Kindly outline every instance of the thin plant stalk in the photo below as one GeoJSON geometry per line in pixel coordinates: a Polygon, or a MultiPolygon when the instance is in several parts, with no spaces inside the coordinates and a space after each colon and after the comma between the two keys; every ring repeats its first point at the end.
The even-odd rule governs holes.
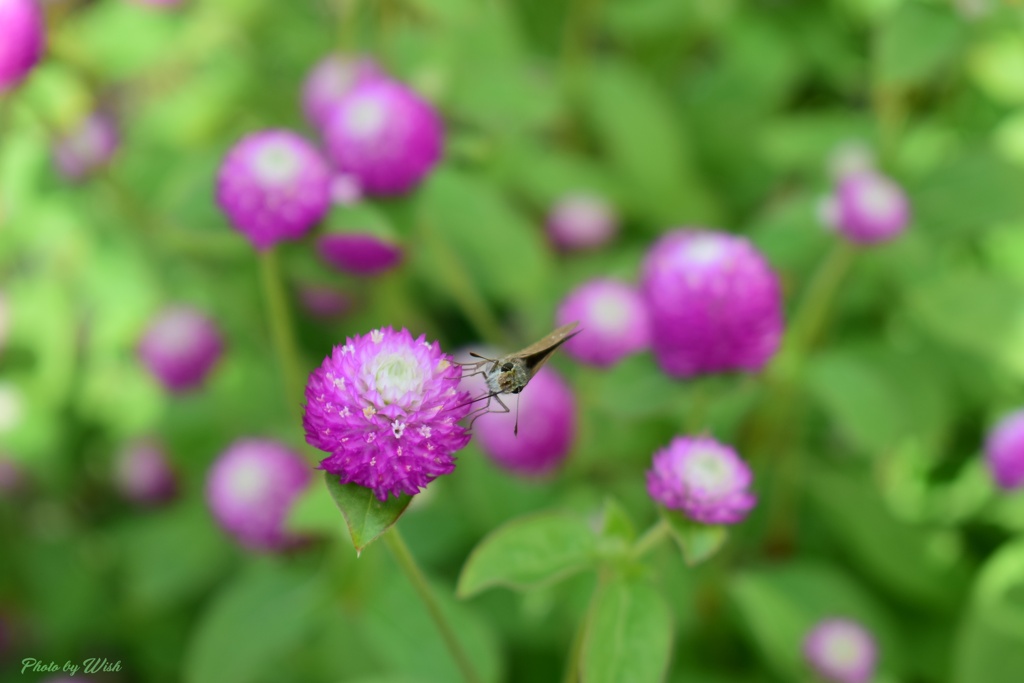
{"type": "Polygon", "coordinates": [[[383,536],[384,540],[399,566],[412,585],[427,609],[450,653],[454,659],[466,683],[481,683],[482,679],[477,674],[467,654],[457,637],[456,632],[443,613],[424,574],[416,562],[398,529],[396,524],[383,536]]]}
{"type": "Polygon", "coordinates": [[[293,415],[297,423],[302,421],[300,407],[303,395],[303,383],[302,363],[294,333],[293,318],[281,274],[276,253],[272,248],[259,253],[260,274],[269,327],[284,385],[288,409],[293,415]]]}

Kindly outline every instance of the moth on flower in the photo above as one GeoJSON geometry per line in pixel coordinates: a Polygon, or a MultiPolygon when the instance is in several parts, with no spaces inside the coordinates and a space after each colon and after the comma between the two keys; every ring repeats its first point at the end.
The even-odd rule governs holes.
{"type": "MultiPolygon", "coordinates": [[[[507,413],[511,411],[500,398],[500,394],[519,394],[560,346],[580,332],[575,330],[579,323],[575,321],[559,327],[543,338],[519,351],[494,359],[470,352],[470,355],[481,360],[477,362],[461,364],[463,369],[463,378],[482,374],[486,384],[486,393],[469,402],[486,401],[482,407],[471,413],[470,429],[477,418],[489,411],[491,400],[495,400],[503,409],[499,412],[507,413]]],[[[518,435],[518,398],[517,400],[517,417],[513,433],[518,435]]]]}

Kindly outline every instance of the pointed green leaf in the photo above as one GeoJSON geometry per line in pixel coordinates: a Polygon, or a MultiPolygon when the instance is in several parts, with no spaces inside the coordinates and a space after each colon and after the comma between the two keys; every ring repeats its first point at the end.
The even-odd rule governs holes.
{"type": "Polygon", "coordinates": [[[655,589],[645,582],[629,580],[619,580],[606,587],[600,594],[586,626],[586,635],[582,653],[581,671],[583,683],[611,683],[625,681],[633,683],[658,682],[664,680],[669,661],[673,627],[670,611],[665,600],[655,589]]]}
{"type": "Polygon", "coordinates": [[[724,544],[728,536],[727,528],[719,525],[706,525],[695,522],[678,513],[661,508],[661,514],[663,518],[669,525],[671,535],[680,548],[687,566],[694,566],[711,558],[724,544]]]}
{"type": "Polygon", "coordinates": [[[586,520],[578,516],[561,513],[546,513],[540,515],[514,520],[500,527],[484,538],[473,551],[462,570],[457,591],[461,597],[469,597],[491,586],[501,585],[516,589],[525,589],[559,580],[588,567],[593,563],[596,555],[596,537],[586,520]]]}
{"type": "Polygon", "coordinates": [[[325,474],[325,482],[330,493],[345,519],[355,548],[358,553],[388,530],[399,518],[412,500],[411,496],[390,497],[384,502],[379,501],[370,489],[354,484],[341,484],[337,475],[325,474]]]}

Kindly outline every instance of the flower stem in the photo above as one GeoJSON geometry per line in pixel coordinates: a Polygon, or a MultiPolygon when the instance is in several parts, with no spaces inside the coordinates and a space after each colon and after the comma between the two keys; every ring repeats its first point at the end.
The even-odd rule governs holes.
{"type": "Polygon", "coordinates": [[[425,576],[413,557],[399,531],[397,525],[393,525],[384,536],[385,541],[400,567],[411,583],[426,607],[449,651],[455,660],[465,680],[469,683],[480,683],[481,679],[477,675],[467,654],[458,640],[454,629],[446,618],[433,594],[425,576]]]}
{"type": "Polygon", "coordinates": [[[642,535],[633,546],[632,555],[635,558],[640,558],[652,550],[669,536],[670,530],[668,522],[663,518],[658,518],[660,519],[642,535]]]}
{"type": "Polygon", "coordinates": [[[303,395],[302,363],[293,331],[292,317],[279,267],[276,252],[272,248],[259,253],[261,279],[270,329],[286,395],[286,402],[297,423],[301,420],[300,407],[303,395]]]}

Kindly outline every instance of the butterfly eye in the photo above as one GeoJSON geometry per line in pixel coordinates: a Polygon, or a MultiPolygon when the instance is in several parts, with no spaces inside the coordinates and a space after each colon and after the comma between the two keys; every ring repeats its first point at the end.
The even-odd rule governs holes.
{"type": "Polygon", "coordinates": [[[508,372],[512,371],[514,367],[513,363],[509,362],[507,362],[503,364],[501,368],[502,372],[508,372]]]}

